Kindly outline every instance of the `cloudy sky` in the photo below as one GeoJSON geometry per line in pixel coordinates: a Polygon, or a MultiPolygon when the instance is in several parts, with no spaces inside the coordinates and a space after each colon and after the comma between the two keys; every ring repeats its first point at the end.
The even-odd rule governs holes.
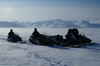
{"type": "Polygon", "coordinates": [[[71,20],[87,20],[100,19],[100,0],[0,0],[0,21],[16,21],[25,22],[29,21],[32,22],[41,21],[55,19],[71,20]]]}

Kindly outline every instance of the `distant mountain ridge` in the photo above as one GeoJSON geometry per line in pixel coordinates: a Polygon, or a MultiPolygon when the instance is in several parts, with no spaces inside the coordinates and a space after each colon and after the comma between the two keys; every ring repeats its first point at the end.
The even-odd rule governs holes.
{"type": "Polygon", "coordinates": [[[66,28],[71,27],[69,28],[73,27],[78,28],[80,27],[72,23],[75,21],[64,21],[60,19],[56,19],[58,20],[50,20],[46,21],[36,22],[31,24],[31,27],[43,27],[56,28],[66,28]]]}
{"type": "Polygon", "coordinates": [[[32,27],[36,28],[35,27],[39,28],[43,28],[41,27],[46,28],[100,28],[100,20],[98,19],[93,20],[89,21],[81,20],[82,21],[70,20],[66,21],[59,19],[55,19],[51,20],[42,21],[34,22],[20,22],[16,21],[10,22],[4,21],[0,21],[0,27],[32,27]]]}
{"type": "Polygon", "coordinates": [[[96,24],[100,24],[100,19],[94,19],[96,20],[91,20],[90,23],[96,24]]]}
{"type": "Polygon", "coordinates": [[[4,21],[0,21],[0,27],[25,27],[23,26],[22,26],[18,24],[12,22],[4,21]]]}
{"type": "Polygon", "coordinates": [[[82,21],[70,20],[66,21],[59,19],[55,19],[51,20],[41,21],[36,22],[32,23],[34,22],[23,22],[19,23],[21,22],[15,22],[18,24],[22,25],[26,27],[37,27],[40,28],[42,27],[46,28],[44,27],[49,28],[100,28],[100,20],[96,19],[96,20],[89,21],[81,20],[82,21]]]}
{"type": "Polygon", "coordinates": [[[94,23],[89,22],[91,21],[86,21],[82,20],[80,21],[74,24],[76,24],[76,25],[81,27],[84,28],[100,28],[100,24],[98,22],[98,24],[94,22],[94,23]]]}

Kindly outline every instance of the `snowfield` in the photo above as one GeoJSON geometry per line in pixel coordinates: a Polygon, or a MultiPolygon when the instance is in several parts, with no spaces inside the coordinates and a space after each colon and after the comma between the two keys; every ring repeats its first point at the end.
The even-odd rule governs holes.
{"type": "MultiPolygon", "coordinates": [[[[9,42],[5,39],[7,39],[8,32],[9,32],[11,28],[0,28],[0,66],[100,66],[100,34],[99,36],[100,32],[100,29],[98,28],[80,28],[78,29],[81,34],[85,33],[84,34],[89,38],[93,40],[91,41],[95,44],[94,45],[88,46],[83,46],[79,48],[72,48],[68,47],[54,46],[50,47],[48,46],[44,46],[32,44],[28,41],[29,37],[33,31],[35,29],[33,28],[13,28],[13,30],[14,32],[19,34],[26,43],[20,43],[22,42],[15,43],[9,42]]],[[[58,34],[63,35],[63,38],[67,32],[68,28],[38,28],[38,31],[43,34],[50,35],[56,35],[58,34]]]]}

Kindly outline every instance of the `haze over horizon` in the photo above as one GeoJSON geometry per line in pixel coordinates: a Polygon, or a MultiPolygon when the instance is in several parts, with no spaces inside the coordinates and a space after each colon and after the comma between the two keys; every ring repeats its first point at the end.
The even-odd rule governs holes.
{"type": "Polygon", "coordinates": [[[70,20],[85,20],[100,19],[100,0],[3,0],[5,1],[0,1],[0,21],[14,21],[25,22],[29,21],[32,22],[41,21],[55,19],[70,20]]]}

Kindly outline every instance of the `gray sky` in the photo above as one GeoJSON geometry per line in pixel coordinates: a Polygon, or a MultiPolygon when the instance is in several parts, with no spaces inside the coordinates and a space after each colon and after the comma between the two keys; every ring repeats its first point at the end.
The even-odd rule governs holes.
{"type": "Polygon", "coordinates": [[[0,21],[16,21],[25,22],[29,21],[32,22],[41,21],[55,19],[71,20],[85,20],[100,19],[100,0],[2,0],[2,1],[0,0],[0,21]]]}

